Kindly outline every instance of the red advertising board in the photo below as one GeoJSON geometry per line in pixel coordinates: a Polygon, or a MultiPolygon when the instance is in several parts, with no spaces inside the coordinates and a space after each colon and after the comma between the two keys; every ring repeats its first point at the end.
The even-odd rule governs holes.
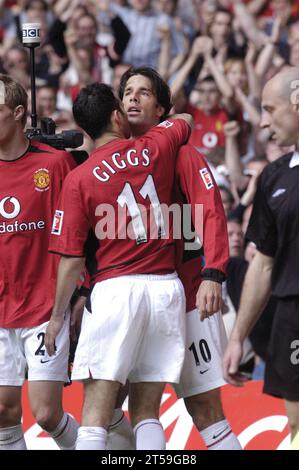
{"type": "MultiPolygon", "coordinates": [[[[237,388],[227,385],[222,388],[222,397],[225,413],[234,431],[239,438],[243,448],[247,450],[279,450],[288,449],[290,441],[283,401],[263,394],[261,381],[251,381],[241,388],[237,388]]],[[[183,400],[177,400],[174,392],[171,387],[167,385],[163,398],[160,418],[167,437],[167,450],[201,450],[206,448],[194,426],[190,417],[186,411],[183,400]]],[[[27,388],[25,387],[23,406],[24,411],[23,422],[28,449],[57,449],[53,440],[47,436],[35,422],[30,413],[27,394],[27,388]]],[[[64,400],[65,410],[75,416],[79,422],[82,404],[82,385],[74,383],[64,390],[64,400]]]]}

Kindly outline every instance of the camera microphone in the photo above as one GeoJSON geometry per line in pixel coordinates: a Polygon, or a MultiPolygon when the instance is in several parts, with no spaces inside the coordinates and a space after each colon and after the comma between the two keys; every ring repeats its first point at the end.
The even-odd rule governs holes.
{"type": "Polygon", "coordinates": [[[40,33],[41,25],[38,23],[24,23],[22,26],[22,42],[24,46],[30,48],[34,48],[40,46],[40,33]]]}
{"type": "Polygon", "coordinates": [[[40,46],[40,31],[41,27],[39,23],[23,23],[22,28],[22,42],[24,46],[30,48],[30,60],[31,82],[31,94],[32,110],[31,117],[32,127],[36,129],[37,125],[36,96],[35,71],[35,64],[34,49],[40,46]]]}

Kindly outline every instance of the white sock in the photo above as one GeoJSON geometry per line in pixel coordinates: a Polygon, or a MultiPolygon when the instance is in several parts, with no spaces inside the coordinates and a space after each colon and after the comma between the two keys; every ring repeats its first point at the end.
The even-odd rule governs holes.
{"type": "Polygon", "coordinates": [[[27,450],[26,443],[24,437],[23,429],[21,424],[15,426],[3,428],[0,428],[0,450],[27,450]]]}
{"type": "Polygon", "coordinates": [[[200,433],[209,451],[210,450],[243,450],[236,436],[232,431],[230,425],[226,419],[213,424],[200,432],[200,433]]]}
{"type": "Polygon", "coordinates": [[[135,439],[132,427],[128,419],[121,408],[114,409],[114,414],[112,419],[111,424],[108,429],[107,443],[106,448],[108,450],[135,450],[135,439]]]}
{"type": "Polygon", "coordinates": [[[80,426],[78,432],[76,447],[76,450],[106,450],[107,430],[101,427],[80,426]]]}
{"type": "Polygon", "coordinates": [[[54,431],[48,433],[54,440],[58,446],[62,450],[74,450],[76,445],[77,434],[79,426],[77,422],[73,417],[66,413],[65,412],[61,420],[54,431]]]}
{"type": "Polygon", "coordinates": [[[134,427],[134,431],[136,442],[136,450],[166,450],[166,441],[163,428],[159,420],[155,419],[147,419],[140,422],[134,427]]]}

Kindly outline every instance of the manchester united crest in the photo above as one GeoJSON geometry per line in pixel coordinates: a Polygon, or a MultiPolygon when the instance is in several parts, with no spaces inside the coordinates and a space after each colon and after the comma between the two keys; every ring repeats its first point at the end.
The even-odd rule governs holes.
{"type": "Polygon", "coordinates": [[[34,174],[34,179],[35,189],[38,191],[45,191],[49,189],[50,181],[49,171],[46,169],[38,169],[34,174]]]}

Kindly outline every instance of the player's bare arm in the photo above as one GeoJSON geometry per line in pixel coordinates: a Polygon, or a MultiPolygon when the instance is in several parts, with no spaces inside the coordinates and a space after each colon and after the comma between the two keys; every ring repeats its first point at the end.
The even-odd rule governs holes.
{"type": "Polygon", "coordinates": [[[71,257],[61,256],[58,271],[55,302],[50,321],[47,328],[45,338],[45,347],[50,357],[55,353],[55,339],[59,333],[62,327],[64,319],[64,315],[76,286],[77,281],[81,272],[84,269],[85,257],[71,257]]]}

